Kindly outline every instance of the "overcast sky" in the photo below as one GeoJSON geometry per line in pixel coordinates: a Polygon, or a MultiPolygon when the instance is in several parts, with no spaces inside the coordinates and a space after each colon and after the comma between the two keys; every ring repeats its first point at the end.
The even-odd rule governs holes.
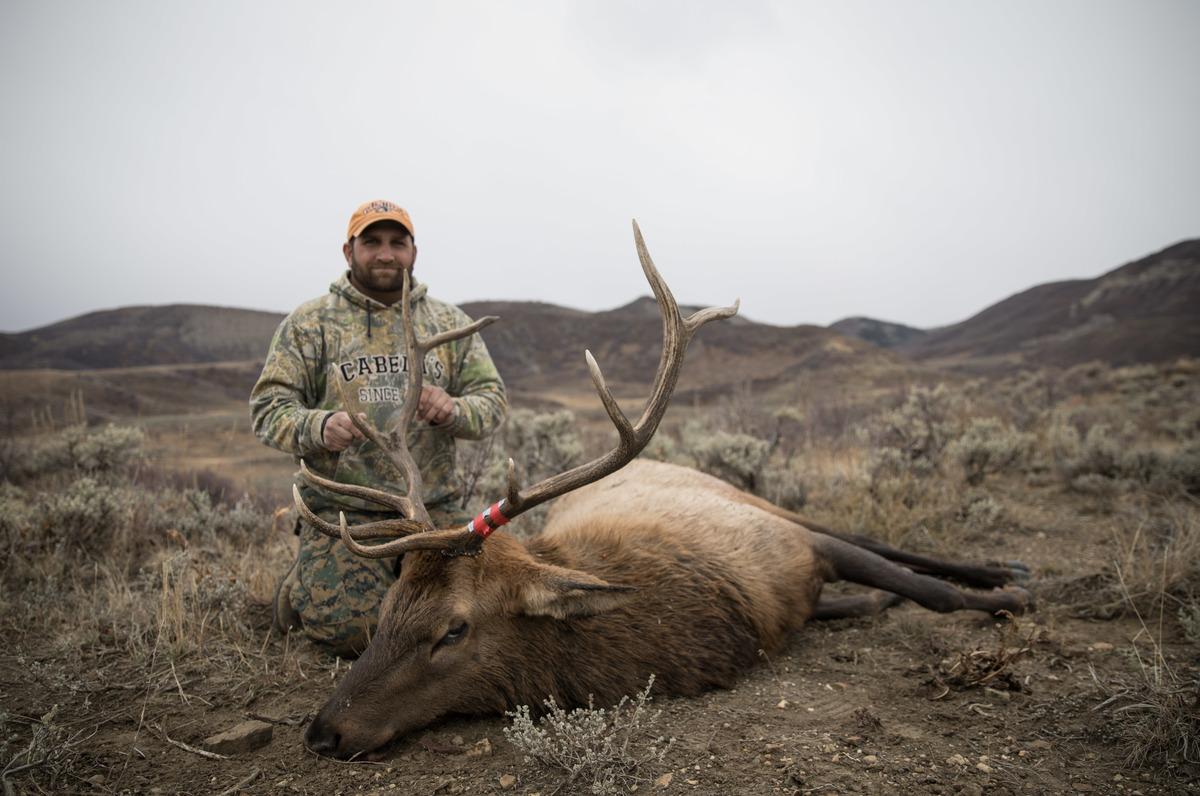
{"type": "Polygon", "coordinates": [[[848,315],[866,315],[926,327],[954,322],[1035,283],[1100,274],[1200,231],[1200,1],[1056,2],[619,2],[90,2],[4,0],[0,7],[0,220],[5,274],[0,331],[23,330],[96,309],[134,304],[201,303],[285,311],[323,292],[343,267],[340,249],[350,211],[365,199],[390,198],[411,210],[419,247],[418,276],[444,300],[534,299],[587,309],[610,309],[648,292],[637,265],[628,220],[638,218],[659,267],[684,303],[724,303],[739,295],[747,317],[777,324],[828,323],[848,315]]]}

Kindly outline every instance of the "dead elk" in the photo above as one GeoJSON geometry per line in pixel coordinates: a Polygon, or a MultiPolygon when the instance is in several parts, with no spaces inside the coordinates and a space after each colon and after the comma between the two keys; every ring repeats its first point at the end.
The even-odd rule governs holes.
{"type": "MultiPolygon", "coordinates": [[[[318,487],[367,498],[401,514],[403,519],[355,527],[325,523],[295,497],[307,520],[365,557],[402,557],[398,579],[382,601],[377,633],[308,728],[304,742],[317,753],[346,759],[380,750],[391,741],[447,715],[497,713],[552,697],[560,705],[609,704],[640,689],[652,673],[659,693],[692,696],[712,687],[728,687],[759,659],[759,651],[775,652],[806,619],[870,614],[903,597],[933,610],[1023,611],[1029,594],[1014,587],[983,592],[962,591],[935,575],[986,588],[1004,585],[1020,572],[1009,568],[952,564],[896,550],[868,539],[835,534],[707,475],[686,468],[634,458],[650,439],[667,407],[690,337],[706,322],[734,315],[738,307],[706,309],[685,319],[652,262],[635,223],[636,248],[663,315],[664,347],[650,400],[638,421],[631,424],[614,401],[593,358],[586,355],[593,380],[620,438],[617,446],[600,458],[522,489],[510,461],[507,495],[462,529],[434,529],[420,501],[420,477],[409,452],[364,423],[360,428],[408,474],[409,494],[401,496],[331,482],[302,468],[303,477],[318,487]],[[525,543],[497,528],[527,509],[561,495],[541,534],[525,543]],[[822,585],[838,579],[866,585],[882,592],[822,601],[822,585]]],[[[406,332],[410,357],[490,323],[485,320],[425,342],[406,332]]],[[[404,405],[402,426],[387,436],[402,441],[416,407],[412,400],[404,405]]],[[[419,395],[421,373],[416,371],[407,395],[419,395]]]]}

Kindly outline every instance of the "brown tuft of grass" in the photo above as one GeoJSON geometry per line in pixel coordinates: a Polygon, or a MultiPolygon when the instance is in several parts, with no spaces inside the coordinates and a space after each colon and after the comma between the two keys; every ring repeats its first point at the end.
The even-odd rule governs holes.
{"type": "Polygon", "coordinates": [[[1023,691],[1024,687],[1013,666],[1016,662],[1031,655],[1035,644],[1040,640],[1041,632],[1037,626],[1029,624],[1027,630],[1011,613],[1003,612],[1007,621],[1000,625],[995,646],[962,651],[951,657],[940,661],[933,674],[933,681],[944,689],[943,696],[951,690],[959,691],[977,688],[988,688],[1005,691],[1023,691]]]}
{"type": "Polygon", "coordinates": [[[1130,645],[1139,669],[1135,677],[1109,676],[1106,681],[1090,666],[1092,678],[1106,698],[1092,709],[1106,712],[1114,718],[1112,726],[1125,750],[1125,764],[1130,767],[1150,765],[1200,764],[1200,679],[1194,672],[1189,676],[1182,675],[1167,661],[1162,644],[1161,612],[1157,635],[1150,630],[1129,591],[1125,595],[1142,628],[1130,645]],[[1139,647],[1139,639],[1150,645],[1148,652],[1139,647]]]}
{"type": "Polygon", "coordinates": [[[1189,503],[1170,503],[1151,499],[1136,505],[1127,505],[1114,516],[1109,532],[1112,559],[1103,571],[1067,582],[1057,589],[1059,600],[1070,605],[1078,615],[1096,618],[1110,618],[1136,612],[1142,615],[1161,617],[1186,611],[1200,593],[1200,508],[1189,503]]]}

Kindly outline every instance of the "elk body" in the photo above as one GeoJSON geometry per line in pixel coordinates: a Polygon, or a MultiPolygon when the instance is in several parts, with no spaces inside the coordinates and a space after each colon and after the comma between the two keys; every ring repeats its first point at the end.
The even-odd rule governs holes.
{"type": "MultiPolygon", "coordinates": [[[[865,538],[838,535],[702,473],[669,464],[633,459],[653,434],[675,383],[688,338],[703,322],[733,314],[734,309],[708,310],[683,320],[636,233],[642,262],[664,315],[664,353],[650,403],[636,425],[623,418],[589,355],[593,378],[622,442],[600,459],[522,490],[511,469],[508,496],[462,530],[435,530],[423,524],[413,496],[368,496],[405,514],[405,519],[354,528],[325,525],[296,498],[306,518],[365,556],[401,556],[399,576],[381,605],[377,634],[306,731],[306,744],[316,752],[343,758],[378,752],[395,739],[447,715],[497,713],[552,697],[559,705],[608,704],[639,690],[653,673],[659,694],[693,695],[714,687],[729,687],[766,652],[775,652],[806,619],[874,613],[904,596],[934,610],[1022,611],[1029,597],[1022,589],[965,592],[934,576],[949,576],[969,585],[996,588],[1021,573],[1012,569],[947,563],[899,551],[865,538]],[[541,534],[525,543],[495,527],[534,505],[560,495],[541,534]],[[822,601],[823,584],[844,579],[883,590],[872,594],[822,601]],[[383,535],[401,537],[377,546],[364,543],[383,535]]],[[[364,494],[302,470],[307,479],[326,488],[364,494]]],[[[384,442],[378,431],[365,426],[367,436],[384,442]]]]}

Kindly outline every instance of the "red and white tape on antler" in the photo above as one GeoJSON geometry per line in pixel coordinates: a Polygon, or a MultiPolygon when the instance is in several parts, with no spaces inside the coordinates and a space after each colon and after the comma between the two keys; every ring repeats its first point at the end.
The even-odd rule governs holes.
{"type": "Polygon", "coordinates": [[[485,539],[493,532],[509,522],[509,518],[504,515],[505,499],[501,500],[489,506],[468,523],[467,530],[485,539]]]}

